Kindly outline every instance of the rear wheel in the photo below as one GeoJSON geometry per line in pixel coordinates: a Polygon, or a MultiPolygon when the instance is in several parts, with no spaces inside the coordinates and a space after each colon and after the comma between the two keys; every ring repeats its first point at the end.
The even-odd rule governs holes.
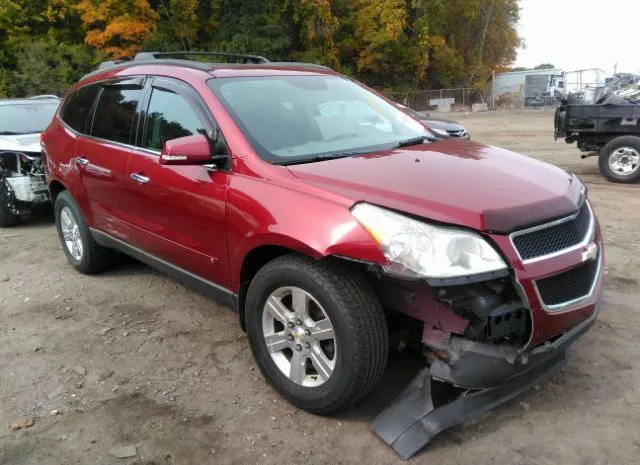
{"type": "Polygon", "coordinates": [[[259,367],[266,378],[281,395],[300,408],[317,414],[331,414],[349,407],[362,398],[374,387],[384,371],[388,353],[388,337],[385,317],[379,301],[365,279],[358,273],[338,263],[321,263],[303,256],[287,255],[276,259],[264,266],[253,279],[248,292],[246,304],[246,317],[247,331],[252,352],[259,367]]]}
{"type": "Polygon", "coordinates": [[[606,144],[601,151],[599,157],[599,166],[601,171],[606,178],[612,182],[625,183],[634,183],[640,181],[640,138],[633,136],[624,136],[613,139],[606,144]]]}
{"type": "Polygon", "coordinates": [[[70,264],[78,271],[84,274],[92,274],[102,271],[111,264],[113,256],[113,250],[99,246],[91,235],[87,221],[76,203],[67,191],[63,191],[56,198],[54,209],[56,226],[63,250],[70,264]]]}

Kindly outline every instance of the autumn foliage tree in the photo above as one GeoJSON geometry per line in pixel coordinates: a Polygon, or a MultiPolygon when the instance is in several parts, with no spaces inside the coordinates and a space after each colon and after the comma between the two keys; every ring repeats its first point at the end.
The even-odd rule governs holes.
{"type": "Polygon", "coordinates": [[[158,13],[151,8],[148,0],[81,0],[75,7],[79,14],[86,31],[85,43],[101,50],[107,57],[116,58],[130,57],[139,51],[142,44],[155,28],[159,17],[158,13]]]}
{"type": "Polygon", "coordinates": [[[59,93],[104,58],[126,58],[144,50],[184,51],[191,50],[220,50],[263,55],[275,61],[305,61],[326,64],[379,88],[403,90],[461,86],[479,88],[490,78],[492,70],[507,68],[514,61],[520,41],[516,29],[519,13],[518,0],[0,0],[0,95],[21,95],[49,89],[59,93]]]}

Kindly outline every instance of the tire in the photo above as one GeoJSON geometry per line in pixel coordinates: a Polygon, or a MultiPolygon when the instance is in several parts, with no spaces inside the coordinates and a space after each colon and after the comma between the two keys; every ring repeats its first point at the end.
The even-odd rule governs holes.
{"type": "Polygon", "coordinates": [[[599,167],[601,172],[609,181],[619,183],[637,183],[640,179],[640,137],[630,136],[622,136],[611,140],[601,150],[599,156],[599,167]],[[616,162],[616,157],[619,161],[618,164],[619,170],[615,170],[616,162]],[[626,158],[629,162],[623,163],[626,158]],[[621,172],[628,169],[628,172],[621,172]]]}
{"type": "Polygon", "coordinates": [[[54,208],[54,212],[56,227],[61,245],[69,263],[79,272],[85,274],[95,274],[108,268],[112,261],[114,252],[110,249],[99,246],[93,238],[90,232],[88,224],[80,209],[68,191],[63,191],[56,197],[54,208]],[[79,243],[81,248],[75,247],[76,251],[80,250],[80,254],[74,254],[73,250],[68,246],[63,233],[63,223],[67,224],[68,215],[70,215],[77,228],[73,228],[74,231],[73,242],[79,243]]]}
{"type": "Polygon", "coordinates": [[[0,227],[4,228],[13,227],[18,225],[20,221],[20,216],[15,214],[10,211],[7,205],[0,205],[0,227]]]}
{"type": "Polygon", "coordinates": [[[389,345],[387,327],[384,313],[378,298],[362,275],[345,264],[337,262],[318,262],[310,258],[293,254],[277,258],[267,264],[256,274],[249,287],[245,309],[246,325],[250,346],[255,360],[266,379],[282,396],[298,407],[311,413],[326,415],[342,411],[364,398],[377,383],[382,375],[386,366],[389,345]],[[286,356],[290,355],[289,363],[295,360],[295,352],[305,341],[304,336],[299,340],[297,331],[308,326],[309,319],[305,319],[303,325],[290,329],[283,324],[275,329],[277,321],[265,308],[269,297],[275,298],[281,293],[285,293],[294,288],[290,297],[282,297],[282,303],[290,304],[294,292],[304,291],[309,297],[308,313],[315,321],[308,339],[312,345],[308,351],[299,352],[301,357],[310,354],[305,363],[304,373],[308,373],[302,383],[293,381],[277,363],[286,363],[286,356]],[[274,321],[274,332],[296,334],[290,346],[273,356],[267,348],[265,336],[265,321],[274,321]],[[318,342],[315,337],[326,325],[318,324],[319,307],[331,324],[335,336],[333,340],[318,342]],[[317,356],[319,350],[333,365],[333,372],[323,378],[311,357],[317,356]],[[333,358],[329,360],[332,348],[333,358]]]}

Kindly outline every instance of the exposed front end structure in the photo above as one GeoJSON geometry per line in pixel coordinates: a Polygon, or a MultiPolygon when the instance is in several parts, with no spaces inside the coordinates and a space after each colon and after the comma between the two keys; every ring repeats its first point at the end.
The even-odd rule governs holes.
{"type": "Polygon", "coordinates": [[[546,378],[563,365],[569,346],[593,325],[600,307],[604,254],[597,222],[587,201],[583,201],[576,212],[554,221],[518,230],[509,235],[488,235],[514,265],[511,275],[467,284],[460,282],[444,285],[422,281],[411,282],[381,277],[377,287],[386,308],[403,314],[423,323],[420,342],[427,364],[399,397],[372,422],[371,429],[405,459],[416,453],[441,431],[481,414],[518,396],[546,378]],[[456,398],[443,404],[431,396],[434,383],[445,383],[451,386],[456,398]]]}

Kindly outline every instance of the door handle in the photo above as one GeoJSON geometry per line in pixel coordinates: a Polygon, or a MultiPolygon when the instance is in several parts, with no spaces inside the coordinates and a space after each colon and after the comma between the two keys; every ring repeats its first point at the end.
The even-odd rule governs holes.
{"type": "Polygon", "coordinates": [[[145,184],[149,182],[150,180],[150,178],[140,174],[134,173],[130,175],[130,177],[131,179],[141,184],[145,184]]]}
{"type": "Polygon", "coordinates": [[[77,156],[79,157],[75,157],[75,160],[76,164],[83,167],[88,165],[89,164],[89,160],[81,156],[77,156]]]}

